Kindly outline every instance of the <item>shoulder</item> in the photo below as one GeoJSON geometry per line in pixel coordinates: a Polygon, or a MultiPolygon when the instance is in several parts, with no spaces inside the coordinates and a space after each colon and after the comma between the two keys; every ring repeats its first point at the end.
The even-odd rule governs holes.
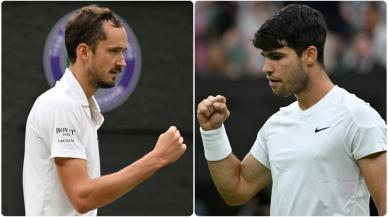
{"type": "Polygon", "coordinates": [[[293,116],[297,110],[298,109],[298,105],[297,101],[296,101],[284,107],[282,107],[267,120],[267,122],[270,122],[275,121],[279,119],[283,119],[288,118],[293,116]]]}
{"type": "Polygon", "coordinates": [[[51,88],[51,89],[47,91],[40,96],[39,96],[37,100],[40,104],[44,104],[46,106],[51,109],[75,109],[79,107],[79,103],[77,103],[75,99],[71,97],[71,95],[66,90],[58,88],[51,88]]]}
{"type": "Polygon", "coordinates": [[[276,125],[280,123],[285,123],[290,121],[292,122],[293,121],[292,118],[293,118],[295,113],[298,109],[298,107],[297,100],[289,105],[284,107],[281,107],[277,112],[270,116],[263,126],[262,129],[264,129],[268,127],[270,125],[276,125]]]}
{"type": "Polygon", "coordinates": [[[385,124],[384,121],[376,110],[372,108],[370,104],[361,99],[354,94],[350,93],[343,88],[339,88],[339,93],[332,102],[334,104],[341,107],[346,111],[345,113],[349,120],[353,122],[358,126],[367,128],[372,127],[378,126],[382,124],[385,124]]]}
{"type": "Polygon", "coordinates": [[[35,113],[39,115],[40,116],[45,116],[47,117],[54,113],[58,111],[65,111],[70,114],[78,114],[81,109],[81,105],[78,103],[71,96],[66,90],[59,88],[54,87],[48,90],[39,96],[36,101],[34,105],[35,109],[35,113]]]}

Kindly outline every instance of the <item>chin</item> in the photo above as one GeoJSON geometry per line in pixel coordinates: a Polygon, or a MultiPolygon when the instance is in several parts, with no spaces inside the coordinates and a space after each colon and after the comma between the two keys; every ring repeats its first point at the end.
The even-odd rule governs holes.
{"type": "Polygon", "coordinates": [[[110,83],[106,82],[100,82],[98,86],[100,87],[98,88],[111,88],[115,86],[115,82],[108,82],[110,83]]]}
{"type": "Polygon", "coordinates": [[[283,91],[276,90],[272,89],[273,93],[277,96],[283,97],[287,97],[291,95],[291,93],[283,91]]]}

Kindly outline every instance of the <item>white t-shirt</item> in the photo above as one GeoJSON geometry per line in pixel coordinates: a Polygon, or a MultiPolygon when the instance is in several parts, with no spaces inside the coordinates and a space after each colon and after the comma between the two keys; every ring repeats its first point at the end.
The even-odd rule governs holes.
{"type": "Polygon", "coordinates": [[[336,86],[317,103],[303,112],[296,101],[270,117],[258,133],[257,138],[250,152],[257,160],[271,171],[273,182],[270,215],[369,215],[369,200],[370,196],[365,182],[356,161],[361,158],[374,153],[386,150],[386,128],[385,123],[376,111],[361,99],[336,86]]]}
{"type": "MultiPolygon", "coordinates": [[[[60,81],[56,83],[55,87],[47,91],[38,97],[29,114],[26,126],[25,149],[23,172],[23,186],[25,207],[26,215],[81,215],[73,207],[64,190],[58,175],[54,159],[56,157],[78,158],[87,160],[88,173],[90,178],[95,178],[100,176],[100,165],[97,130],[101,125],[104,120],[97,103],[93,97],[89,102],[80,85],[70,70],[67,68],[64,74],[60,81]]],[[[97,215],[97,208],[85,214],[83,215],[97,215]]]]}

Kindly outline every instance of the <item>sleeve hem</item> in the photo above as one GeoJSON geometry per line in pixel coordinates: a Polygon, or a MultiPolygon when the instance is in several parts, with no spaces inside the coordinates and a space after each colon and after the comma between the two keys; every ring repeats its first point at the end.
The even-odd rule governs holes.
{"type": "Polygon", "coordinates": [[[354,156],[355,159],[358,160],[362,158],[375,153],[382,152],[386,151],[386,148],[384,144],[379,144],[376,148],[369,150],[364,151],[354,156]]]}
{"type": "Polygon", "coordinates": [[[51,153],[50,159],[51,158],[59,157],[72,158],[77,158],[86,160],[87,159],[84,153],[80,152],[68,151],[58,151],[51,153]]]}
{"type": "Polygon", "coordinates": [[[262,160],[263,157],[259,155],[258,155],[254,152],[251,150],[249,153],[261,164],[267,168],[269,171],[270,169],[270,168],[269,164],[265,163],[265,160],[262,160]]]}

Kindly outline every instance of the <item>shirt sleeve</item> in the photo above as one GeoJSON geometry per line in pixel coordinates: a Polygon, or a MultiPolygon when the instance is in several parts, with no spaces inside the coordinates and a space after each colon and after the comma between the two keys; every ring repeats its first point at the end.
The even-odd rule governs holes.
{"type": "Polygon", "coordinates": [[[263,165],[269,169],[270,169],[270,164],[268,154],[268,150],[265,138],[265,132],[264,134],[265,128],[265,124],[259,131],[257,135],[257,137],[250,151],[250,154],[252,154],[254,158],[260,162],[263,165]]]}
{"type": "Polygon", "coordinates": [[[69,105],[63,105],[61,106],[51,107],[43,119],[45,123],[43,125],[43,129],[42,130],[46,132],[47,136],[47,144],[51,154],[50,157],[52,158],[57,157],[78,158],[82,159],[86,159],[86,151],[85,146],[82,141],[83,130],[81,113],[76,110],[69,105]]]}
{"type": "Polygon", "coordinates": [[[386,124],[380,116],[374,109],[366,105],[359,108],[353,109],[353,114],[349,121],[348,120],[348,125],[345,131],[345,143],[349,151],[354,159],[357,160],[369,155],[377,152],[386,151],[386,124]]]}

